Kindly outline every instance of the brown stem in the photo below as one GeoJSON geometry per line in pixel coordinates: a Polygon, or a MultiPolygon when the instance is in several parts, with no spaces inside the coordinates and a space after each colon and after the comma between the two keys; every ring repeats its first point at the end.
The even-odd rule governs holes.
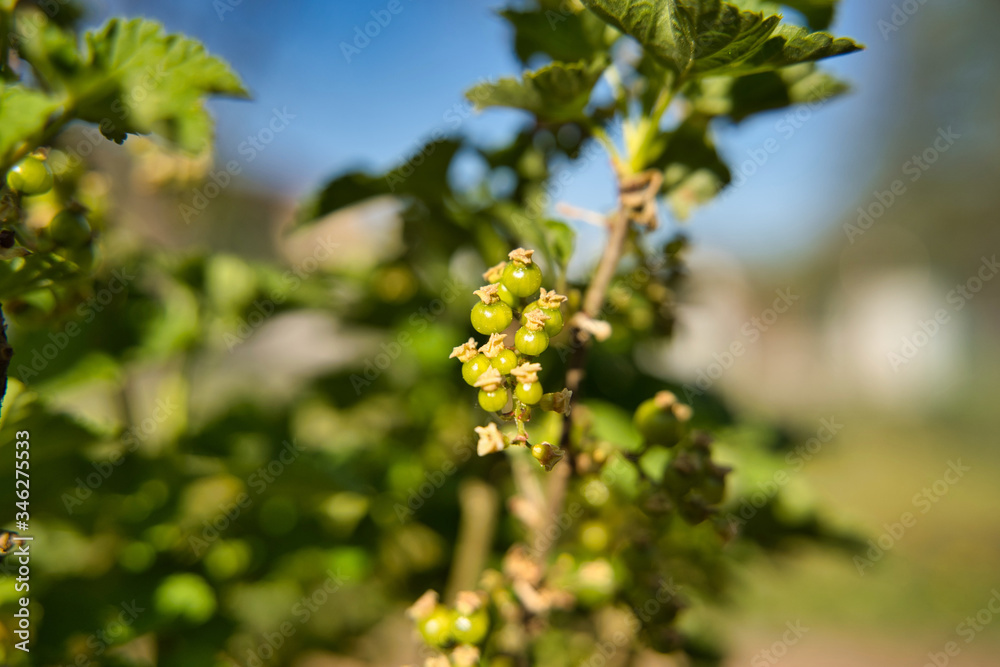
{"type": "MultiPolygon", "coordinates": [[[[589,317],[597,318],[603,308],[607,293],[623,254],[628,233],[628,218],[620,208],[608,219],[609,237],[593,279],[584,296],[582,307],[582,312],[589,317]]],[[[572,403],[577,403],[585,372],[589,336],[574,326],[571,332],[573,353],[567,370],[566,387],[573,392],[572,403]]],[[[572,410],[564,418],[560,445],[567,453],[568,458],[574,454],[569,446],[572,421],[572,410]]]]}
{"type": "MultiPolygon", "coordinates": [[[[589,317],[596,318],[601,313],[609,289],[624,251],[629,227],[629,220],[624,211],[620,208],[608,218],[609,237],[594,276],[584,296],[581,311],[589,317]]],[[[556,466],[549,476],[544,524],[539,531],[539,536],[546,536],[553,530],[563,506],[569,479],[575,467],[575,454],[570,442],[572,427],[572,409],[564,416],[560,447],[565,453],[565,463],[556,466]]],[[[566,375],[566,386],[572,393],[572,405],[578,402],[585,373],[589,336],[578,328],[571,329],[572,353],[566,375]]],[[[538,562],[543,564],[549,549],[539,549],[538,562]]],[[[535,543],[551,546],[556,540],[540,539],[535,543]]]]}

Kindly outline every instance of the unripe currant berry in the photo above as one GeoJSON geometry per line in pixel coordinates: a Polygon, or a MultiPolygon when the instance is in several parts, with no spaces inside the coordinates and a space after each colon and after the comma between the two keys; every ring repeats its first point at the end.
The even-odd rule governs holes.
{"type": "Polygon", "coordinates": [[[527,297],[536,293],[541,286],[542,278],[542,273],[536,264],[522,264],[513,261],[505,268],[502,281],[504,286],[514,295],[518,297],[527,297]]]}
{"type": "Polygon", "coordinates": [[[429,615],[418,623],[419,632],[427,644],[436,648],[442,648],[451,643],[453,639],[451,629],[451,614],[447,608],[439,604],[429,615]]]}
{"type": "Polygon", "coordinates": [[[457,642],[470,644],[478,644],[485,638],[489,628],[489,617],[487,612],[482,609],[468,616],[457,614],[453,617],[451,632],[457,642]]]}
{"type": "Polygon", "coordinates": [[[481,407],[485,410],[491,412],[498,412],[503,410],[509,399],[509,392],[504,383],[502,376],[498,370],[490,366],[476,381],[474,385],[480,389],[478,400],[481,407]]]}
{"type": "Polygon", "coordinates": [[[7,185],[13,190],[28,195],[44,194],[50,190],[53,184],[53,177],[50,167],[43,158],[33,155],[28,155],[21,160],[8,171],[6,177],[7,185]]]}
{"type": "Polygon", "coordinates": [[[504,267],[501,282],[515,297],[529,297],[538,291],[542,282],[542,274],[537,265],[532,262],[531,258],[533,250],[517,249],[509,253],[510,262],[504,267]]]}
{"type": "Polygon", "coordinates": [[[498,294],[498,287],[494,285],[488,285],[474,292],[480,297],[481,301],[474,306],[471,313],[471,321],[474,328],[481,334],[487,334],[499,333],[508,327],[514,318],[511,308],[500,300],[498,294]]]}
{"type": "Polygon", "coordinates": [[[490,336],[489,341],[478,350],[489,359],[492,366],[502,375],[507,375],[517,364],[517,355],[512,351],[507,349],[504,345],[504,341],[508,335],[504,334],[495,333],[490,336]]]}
{"type": "Polygon", "coordinates": [[[539,381],[538,372],[542,370],[542,366],[538,363],[528,363],[526,362],[512,369],[511,373],[515,378],[517,382],[515,389],[515,396],[523,403],[527,405],[532,405],[536,404],[541,400],[543,393],[542,387],[539,381]]]}
{"type": "Polygon", "coordinates": [[[550,337],[557,335],[564,328],[564,322],[561,310],[558,308],[553,309],[545,308],[541,308],[537,300],[525,307],[524,312],[526,314],[534,310],[540,310],[550,318],[544,322],[543,331],[550,337]]]}
{"type": "Polygon", "coordinates": [[[543,391],[541,384],[537,382],[519,382],[515,389],[515,396],[523,403],[529,405],[534,405],[538,403],[542,397],[543,391]]]}
{"type": "Polygon", "coordinates": [[[473,385],[486,370],[491,367],[491,362],[484,354],[478,354],[463,364],[462,371],[463,378],[468,385],[473,385]]]}
{"type": "Polygon", "coordinates": [[[572,392],[567,389],[563,389],[558,392],[553,393],[543,394],[539,403],[541,409],[567,415],[570,413],[572,392]]]}
{"type": "Polygon", "coordinates": [[[543,330],[551,337],[556,335],[562,330],[564,323],[561,305],[568,300],[566,296],[542,288],[540,296],[537,300],[528,305],[524,310],[525,315],[534,310],[541,310],[548,318],[544,323],[543,330]]]}
{"type": "Polygon", "coordinates": [[[532,455],[547,471],[551,471],[554,466],[563,458],[563,451],[546,442],[532,446],[531,451],[532,455]]]}
{"type": "Polygon", "coordinates": [[[489,412],[499,412],[503,410],[509,399],[509,392],[506,387],[501,387],[492,391],[480,390],[478,396],[478,400],[481,408],[489,412]]]}
{"type": "Polygon", "coordinates": [[[503,375],[507,375],[518,364],[518,358],[515,352],[511,350],[504,349],[493,359],[491,361],[492,366],[498,370],[503,375]]]}
{"type": "Polygon", "coordinates": [[[500,300],[512,308],[516,307],[519,299],[502,283],[498,283],[498,290],[497,294],[500,300]]]}
{"type": "Polygon", "coordinates": [[[48,235],[56,245],[64,247],[81,247],[87,245],[91,239],[91,229],[83,212],[75,208],[68,208],[59,212],[50,222],[48,226],[48,235]]]}
{"type": "Polygon", "coordinates": [[[641,403],[634,415],[634,424],[642,435],[647,445],[659,445],[667,447],[673,447],[686,435],[691,414],[691,408],[685,404],[679,403],[673,393],[666,391],[660,391],[656,396],[641,403]]]}
{"type": "Polygon", "coordinates": [[[520,353],[527,356],[536,356],[541,354],[547,349],[549,342],[548,335],[543,331],[532,331],[522,326],[515,334],[515,346],[520,353]]]}

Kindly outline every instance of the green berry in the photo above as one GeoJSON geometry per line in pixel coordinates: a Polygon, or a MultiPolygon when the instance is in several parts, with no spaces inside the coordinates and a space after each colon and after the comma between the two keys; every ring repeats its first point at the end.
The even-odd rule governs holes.
{"type": "Polygon", "coordinates": [[[469,615],[463,615],[457,612],[453,618],[451,628],[452,635],[457,642],[468,644],[479,644],[486,637],[489,627],[489,617],[487,611],[481,608],[469,615]]]}
{"type": "Polygon", "coordinates": [[[93,244],[89,244],[85,246],[74,248],[62,248],[56,251],[58,254],[67,260],[77,265],[81,270],[88,271],[92,268],[96,260],[96,250],[93,244]]]}
{"type": "Polygon", "coordinates": [[[442,605],[438,605],[430,615],[420,621],[418,628],[420,633],[428,645],[438,648],[444,647],[452,641],[451,624],[451,613],[442,605]]]}
{"type": "Polygon", "coordinates": [[[523,403],[529,405],[537,404],[541,399],[543,392],[542,385],[538,382],[532,382],[528,383],[518,383],[515,389],[515,393],[518,399],[523,403]]]}
{"type": "Polygon", "coordinates": [[[500,412],[506,405],[509,398],[509,391],[504,387],[500,387],[498,390],[490,391],[480,390],[478,397],[479,403],[482,408],[489,412],[500,412]]]}
{"type": "Polygon", "coordinates": [[[490,366],[490,360],[482,353],[479,354],[463,364],[462,371],[463,378],[467,384],[474,385],[476,381],[490,366]]]}
{"type": "Polygon", "coordinates": [[[502,302],[513,308],[517,305],[518,298],[508,290],[506,286],[502,283],[499,283],[497,295],[502,302]]]}
{"type": "Polygon", "coordinates": [[[485,335],[501,332],[509,326],[513,319],[513,314],[511,308],[501,301],[488,304],[482,302],[476,303],[472,310],[471,317],[472,324],[476,331],[485,335]]]}
{"type": "Polygon", "coordinates": [[[520,262],[510,262],[504,269],[501,282],[512,294],[518,297],[530,297],[538,291],[542,282],[542,273],[536,264],[524,264],[520,262]]]}
{"type": "Polygon", "coordinates": [[[678,413],[682,416],[688,415],[691,410],[682,404],[673,404],[665,407],[656,397],[642,402],[634,413],[634,423],[648,445],[661,445],[667,447],[672,447],[678,443],[687,432],[687,420],[678,419],[678,413]]]}
{"type": "Polygon", "coordinates": [[[596,520],[589,520],[582,525],[580,536],[581,544],[587,549],[592,552],[599,553],[604,551],[608,546],[610,539],[609,533],[606,526],[603,522],[596,520]]]}
{"type": "Polygon", "coordinates": [[[86,218],[81,212],[69,209],[64,209],[57,214],[49,224],[48,229],[49,236],[55,244],[64,247],[81,247],[87,245],[91,239],[91,230],[86,218]]]}
{"type": "Polygon", "coordinates": [[[53,176],[46,160],[30,155],[21,160],[9,170],[6,177],[7,185],[13,190],[28,195],[38,195],[49,191],[53,184],[53,176]]]}
{"type": "Polygon", "coordinates": [[[549,316],[549,319],[544,322],[543,329],[549,337],[557,335],[564,328],[564,322],[561,310],[556,308],[551,309],[545,308],[540,308],[537,300],[524,308],[524,314],[534,310],[541,309],[543,313],[549,316]]]}
{"type": "Polygon", "coordinates": [[[516,353],[511,350],[504,349],[491,361],[492,366],[498,370],[503,375],[507,375],[518,363],[518,359],[516,353]]]}
{"type": "Polygon", "coordinates": [[[544,331],[532,331],[522,326],[515,334],[515,346],[520,353],[529,356],[536,356],[541,354],[548,346],[549,341],[548,336],[544,331]]]}

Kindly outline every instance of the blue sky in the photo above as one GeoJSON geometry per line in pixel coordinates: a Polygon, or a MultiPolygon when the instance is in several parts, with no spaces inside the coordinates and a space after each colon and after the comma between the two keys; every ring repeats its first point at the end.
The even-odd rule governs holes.
{"type": "MultiPolygon", "coordinates": [[[[361,51],[346,58],[341,43],[353,41],[356,29],[387,8],[390,0],[354,0],[350,2],[233,0],[182,0],[165,4],[130,0],[106,0],[91,21],[96,22],[111,13],[148,16],[164,22],[169,30],[190,33],[235,65],[255,97],[252,102],[213,101],[218,121],[218,151],[222,160],[241,159],[236,146],[265,126],[277,108],[296,117],[247,168],[247,174],[263,187],[298,195],[309,192],[334,173],[353,167],[385,168],[407,156],[436,128],[449,129],[446,113],[462,102],[462,91],[478,81],[520,71],[511,50],[506,25],[492,11],[503,4],[495,0],[398,0],[401,9],[361,51]]],[[[849,35],[869,45],[867,52],[828,61],[828,67],[854,86],[854,93],[815,110],[791,135],[777,126],[784,113],[773,113],[735,127],[718,127],[720,149],[736,164],[774,137],[780,147],[746,182],[723,201],[699,211],[687,224],[697,239],[750,258],[765,259],[801,251],[827,237],[838,223],[870,194],[882,166],[877,158],[891,137],[894,88],[900,77],[905,31],[883,40],[876,23],[892,14],[891,0],[844,0],[833,32],[849,35]]],[[[588,209],[605,210],[613,204],[614,192],[606,165],[597,163],[575,177],[565,200],[588,209]]],[[[461,129],[486,142],[500,140],[519,120],[517,114],[500,111],[476,116],[462,123],[461,129]]]]}

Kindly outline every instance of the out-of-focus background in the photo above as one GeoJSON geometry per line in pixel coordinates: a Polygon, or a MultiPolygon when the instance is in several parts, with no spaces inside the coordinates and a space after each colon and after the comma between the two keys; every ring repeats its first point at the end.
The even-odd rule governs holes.
{"type": "MultiPolygon", "coordinates": [[[[867,51],[823,64],[852,85],[852,93],[824,103],[765,114],[739,126],[717,126],[720,148],[733,167],[735,185],[685,223],[695,244],[690,290],[673,347],[656,353],[654,365],[685,383],[719,390],[742,414],[789,423],[816,444],[788,466],[788,493],[806,495],[832,523],[872,539],[871,552],[859,561],[839,552],[809,550],[741,572],[741,593],[717,618],[734,633],[730,665],[926,665],[988,666],[1000,662],[1000,484],[996,397],[1000,392],[1000,195],[1000,51],[995,38],[1000,6],[992,0],[844,0],[832,31],[865,42],[867,51]],[[809,629],[791,645],[781,644],[788,623],[809,629]],[[941,656],[949,641],[961,648],[957,656],[941,656]],[[728,353],[737,341],[745,353],[728,353]]],[[[156,242],[257,258],[279,254],[301,261],[294,246],[274,252],[275,233],[293,214],[295,203],[338,171],[354,167],[385,169],[411,154],[434,132],[462,132],[487,146],[509,136],[521,119],[514,114],[473,115],[461,94],[471,83],[519,71],[495,2],[401,0],[403,10],[362,47],[355,47],[355,30],[386,4],[380,0],[283,2],[180,0],[173,2],[93,2],[86,23],[95,25],[112,14],[145,15],[200,39],[239,70],[255,99],[211,103],[218,123],[216,167],[236,160],[241,172],[222,197],[190,202],[197,211],[188,225],[164,224],[178,209],[151,205],[137,189],[122,206],[123,215],[156,242]]],[[[356,348],[305,315],[215,367],[191,370],[210,379],[190,389],[207,415],[217,397],[257,382],[265,395],[293,392],[317,364],[334,366],[356,348]],[[254,375],[255,355],[286,354],[289,339],[304,347],[335,342],[317,358],[283,358],[284,376],[254,375]]],[[[608,166],[596,159],[573,178],[559,200],[599,212],[613,207],[615,194],[608,166]]],[[[602,241],[595,228],[575,223],[580,240],[576,265],[585,267],[602,241]]],[[[340,231],[333,253],[345,264],[364,256],[363,238],[340,231]]],[[[317,429],[336,434],[338,420],[316,399],[308,416],[317,429]]],[[[448,177],[460,184],[477,165],[459,160],[448,177]]],[[[280,522],[290,509],[274,500],[267,510],[280,522]]],[[[274,590],[275,606],[296,599],[274,590]]]]}

